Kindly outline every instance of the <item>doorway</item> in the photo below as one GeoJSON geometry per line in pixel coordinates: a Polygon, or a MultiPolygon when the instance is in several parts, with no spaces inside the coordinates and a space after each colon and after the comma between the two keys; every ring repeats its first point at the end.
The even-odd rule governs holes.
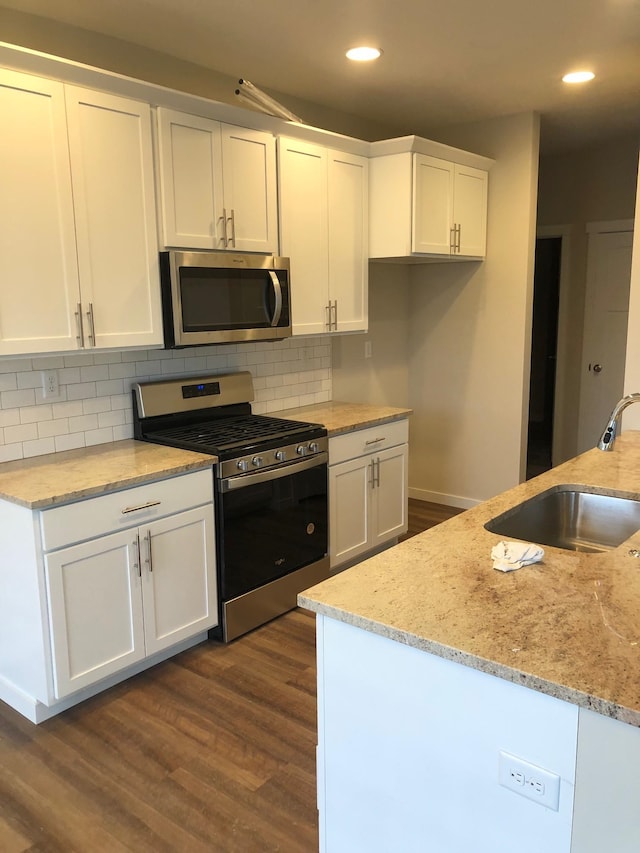
{"type": "Polygon", "coordinates": [[[562,244],[562,237],[537,237],[535,254],[533,311],[527,452],[526,478],[530,479],[552,467],[552,462],[558,333],[558,322],[562,244]]]}

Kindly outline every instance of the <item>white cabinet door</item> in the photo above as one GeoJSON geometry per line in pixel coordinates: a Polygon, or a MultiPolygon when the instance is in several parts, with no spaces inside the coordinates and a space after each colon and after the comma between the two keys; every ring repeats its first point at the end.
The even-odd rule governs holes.
{"type": "Polygon", "coordinates": [[[157,111],[158,128],[159,174],[164,242],[165,247],[181,248],[229,250],[278,253],[276,155],[274,137],[268,133],[225,124],[214,120],[166,109],[160,107],[157,111]]]}
{"type": "Polygon", "coordinates": [[[449,254],[451,245],[451,230],[454,224],[453,209],[454,185],[454,163],[426,155],[414,154],[413,191],[413,229],[412,250],[417,253],[434,254],[449,254]]]}
{"type": "Polygon", "coordinates": [[[227,233],[230,249],[278,254],[277,193],[275,138],[268,133],[221,124],[224,204],[227,215],[227,233]]]}
{"type": "Polygon", "coordinates": [[[214,522],[212,505],[207,505],[153,522],[140,529],[146,653],[151,654],[216,625],[218,621],[214,543],[214,522]]]}
{"type": "Polygon", "coordinates": [[[279,137],[280,225],[281,253],[290,260],[293,335],[317,334],[328,331],[328,303],[329,297],[328,238],[327,151],[322,147],[295,140],[279,137]]]}
{"type": "Polygon", "coordinates": [[[369,549],[370,535],[369,508],[371,493],[371,456],[366,456],[329,466],[329,514],[330,564],[332,568],[352,560],[369,549]]]}
{"type": "Polygon", "coordinates": [[[63,84],[2,69],[0,76],[0,242],[0,355],[71,350],[78,346],[74,316],[79,300],[79,290],[71,183],[67,139],[63,84]]]}
{"type": "Polygon", "coordinates": [[[408,483],[407,475],[408,465],[408,445],[404,444],[378,453],[374,458],[376,474],[371,507],[371,545],[376,546],[392,539],[407,531],[408,483]]]}
{"type": "Polygon", "coordinates": [[[222,190],[222,156],[220,122],[161,108],[157,109],[158,128],[159,174],[164,246],[200,249],[225,249],[222,190]]]}
{"type": "Polygon", "coordinates": [[[453,220],[459,227],[459,255],[483,257],[486,253],[487,202],[488,182],[488,173],[483,170],[456,164],[455,169],[453,220]]]}
{"type": "Polygon", "coordinates": [[[150,108],[146,104],[75,87],[66,86],[68,132],[72,174],[85,346],[108,347],[149,346],[162,343],[162,329],[152,153],[150,108]]]}
{"type": "Polygon", "coordinates": [[[368,158],[330,150],[328,154],[329,298],[336,303],[337,332],[367,331],[368,325],[368,158]]]}
{"type": "Polygon", "coordinates": [[[141,582],[137,560],[136,530],[116,533],[45,555],[45,567],[53,660],[54,693],[59,699],[145,658],[144,633],[141,600],[141,582]]]}

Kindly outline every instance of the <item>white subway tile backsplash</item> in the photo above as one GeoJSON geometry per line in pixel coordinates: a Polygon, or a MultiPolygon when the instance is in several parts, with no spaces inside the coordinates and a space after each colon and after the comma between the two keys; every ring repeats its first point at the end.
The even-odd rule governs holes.
{"type": "Polygon", "coordinates": [[[167,378],[175,376],[250,370],[254,379],[255,398],[252,409],[260,415],[296,406],[331,400],[330,343],[319,342],[315,339],[296,338],[281,342],[262,342],[174,351],[148,350],[89,352],[29,359],[0,359],[0,462],[128,438],[133,436],[131,389],[133,382],[167,378]],[[41,370],[57,369],[61,399],[54,401],[43,399],[41,370]]]}
{"type": "Polygon", "coordinates": [[[0,392],[0,407],[4,409],[7,408],[17,408],[25,406],[31,406],[35,404],[35,392],[31,389],[25,390],[12,390],[0,392]]]}
{"type": "Polygon", "coordinates": [[[29,441],[23,441],[22,445],[24,458],[27,458],[55,452],[55,442],[53,438],[45,438],[29,441]]]}

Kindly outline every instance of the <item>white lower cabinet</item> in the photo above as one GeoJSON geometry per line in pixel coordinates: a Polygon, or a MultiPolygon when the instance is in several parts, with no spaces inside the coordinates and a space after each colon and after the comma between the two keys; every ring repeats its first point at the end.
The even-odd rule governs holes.
{"type": "Polygon", "coordinates": [[[3,595],[0,599],[0,697],[36,723],[144,668],[206,638],[206,631],[218,624],[212,470],[207,468],[60,506],[36,511],[0,500],[0,551],[3,555],[2,573],[3,595]]]}
{"type": "Polygon", "coordinates": [[[395,539],[407,530],[408,483],[407,479],[408,457],[408,420],[397,421],[331,438],[329,442],[329,495],[330,565],[332,569],[345,565],[395,539]]]}
{"type": "Polygon", "coordinates": [[[209,505],[168,517],[141,527],[118,532],[45,555],[45,568],[49,605],[55,696],[60,698],[216,624],[215,574],[213,570],[213,508],[209,505]]]}

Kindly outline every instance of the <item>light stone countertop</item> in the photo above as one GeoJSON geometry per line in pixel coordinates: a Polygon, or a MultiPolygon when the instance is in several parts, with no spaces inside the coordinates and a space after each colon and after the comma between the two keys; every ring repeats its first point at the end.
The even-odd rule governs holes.
{"type": "Polygon", "coordinates": [[[287,419],[320,423],[327,429],[329,437],[348,432],[407,417],[412,413],[412,409],[375,405],[333,401],[325,403],[315,404],[286,410],[273,414],[287,419]]]}
{"type": "Polygon", "coordinates": [[[299,606],[547,694],[640,727],[640,560],[628,554],[631,548],[640,549],[640,531],[614,550],[600,554],[580,553],[544,546],[544,561],[506,574],[492,569],[490,548],[504,537],[485,531],[484,523],[543,490],[561,484],[587,485],[608,493],[623,492],[640,499],[640,431],[622,433],[611,453],[592,450],[337,575],[298,595],[299,606]]]}
{"type": "Polygon", "coordinates": [[[214,456],[129,439],[0,464],[0,498],[33,509],[41,509],[149,482],[182,473],[212,466],[218,460],[214,456]]]}

